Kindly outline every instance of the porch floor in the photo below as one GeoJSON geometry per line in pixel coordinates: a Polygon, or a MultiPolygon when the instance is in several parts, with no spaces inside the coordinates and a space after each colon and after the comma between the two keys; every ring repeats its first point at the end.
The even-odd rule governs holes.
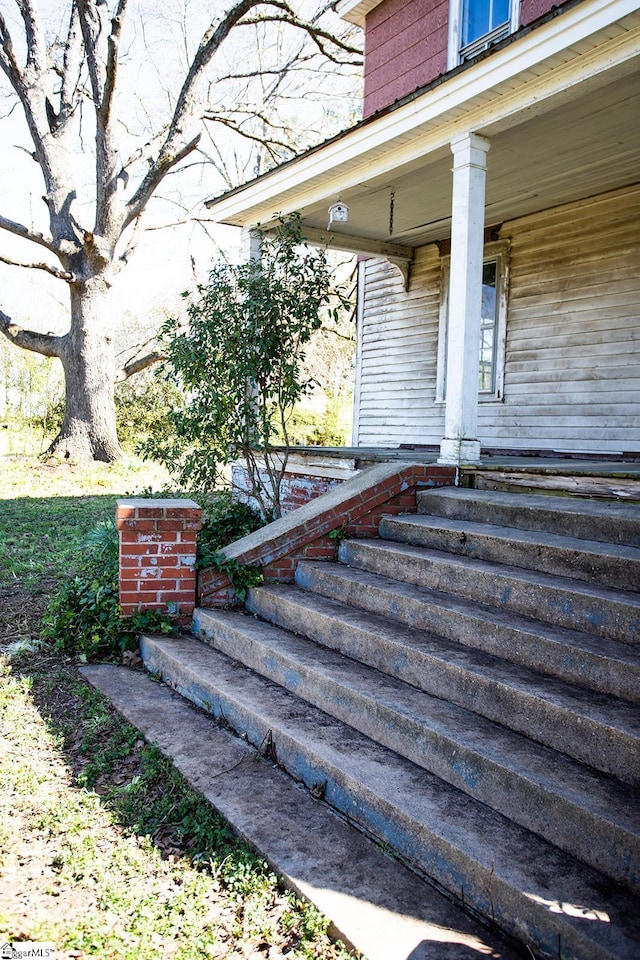
{"type": "MultiPolygon", "coordinates": [[[[480,463],[460,465],[461,485],[471,487],[513,489],[532,492],[539,491],[560,495],[572,494],[577,496],[640,501],[640,453],[616,454],[596,454],[549,451],[506,451],[487,449],[482,451],[480,463]]],[[[382,462],[414,462],[432,464],[437,463],[440,449],[434,446],[416,447],[407,445],[395,448],[375,447],[295,447],[291,450],[286,472],[346,479],[360,469],[382,462]]]]}
{"type": "MultiPolygon", "coordinates": [[[[465,465],[460,468],[466,472],[481,470],[515,470],[524,472],[556,474],[577,474],[608,477],[627,477],[631,479],[640,479],[640,452],[625,454],[595,454],[547,451],[500,452],[496,450],[482,450],[480,463],[465,465]]],[[[351,461],[355,470],[379,462],[408,461],[426,463],[434,463],[438,461],[439,449],[435,447],[346,447],[297,446],[292,448],[290,455],[316,461],[321,459],[351,461]]]]}

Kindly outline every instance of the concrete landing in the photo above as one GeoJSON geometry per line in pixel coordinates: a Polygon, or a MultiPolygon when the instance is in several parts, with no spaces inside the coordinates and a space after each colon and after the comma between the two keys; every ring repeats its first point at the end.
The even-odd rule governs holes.
{"type": "Polygon", "coordinates": [[[217,726],[214,721],[162,684],[141,673],[108,664],[86,667],[81,671],[150,742],[154,742],[196,790],[202,793],[242,837],[254,845],[291,888],[313,902],[331,921],[334,934],[364,954],[368,960],[477,960],[481,957],[515,960],[531,956],[505,943],[495,932],[489,931],[343,821],[271,763],[260,758],[251,746],[217,726]]]}

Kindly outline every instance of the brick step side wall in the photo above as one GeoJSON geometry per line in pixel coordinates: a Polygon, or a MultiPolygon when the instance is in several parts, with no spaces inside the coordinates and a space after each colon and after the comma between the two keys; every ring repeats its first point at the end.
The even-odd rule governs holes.
{"type": "MultiPolygon", "coordinates": [[[[458,470],[454,467],[432,464],[400,463],[380,463],[366,469],[291,513],[228,546],[222,551],[225,556],[242,564],[260,566],[266,582],[292,582],[297,564],[302,559],[336,560],[340,536],[367,537],[376,535],[380,518],[384,515],[416,512],[416,493],[427,488],[454,485],[458,470]],[[334,531],[339,531],[337,536],[328,536],[334,531]]],[[[202,607],[228,606],[235,598],[233,587],[227,575],[212,569],[201,571],[199,578],[199,600],[202,607]]]]}
{"type": "Polygon", "coordinates": [[[195,605],[196,589],[196,537],[202,525],[201,509],[194,501],[182,499],[155,499],[134,498],[117,500],[116,520],[120,544],[119,597],[123,615],[128,616],[139,610],[160,610],[168,613],[179,623],[188,623],[195,605]]]}

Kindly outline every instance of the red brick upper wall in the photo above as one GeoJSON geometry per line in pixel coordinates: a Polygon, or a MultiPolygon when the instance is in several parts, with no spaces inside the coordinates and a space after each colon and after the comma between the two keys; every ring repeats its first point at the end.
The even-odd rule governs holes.
{"type": "Polygon", "coordinates": [[[521,26],[525,26],[551,10],[553,6],[557,6],[561,0],[520,0],[520,16],[519,21],[521,26]]]}
{"type": "MultiPolygon", "coordinates": [[[[384,0],[366,16],[365,35],[364,91],[363,116],[369,116],[436,78],[447,69],[448,22],[449,0],[384,0]]],[[[525,26],[549,11],[560,0],[520,0],[520,25],[525,26]]]]}
{"type": "Polygon", "coordinates": [[[448,0],[384,0],[366,17],[364,83],[364,117],[368,116],[432,80],[447,69],[448,0]]]}

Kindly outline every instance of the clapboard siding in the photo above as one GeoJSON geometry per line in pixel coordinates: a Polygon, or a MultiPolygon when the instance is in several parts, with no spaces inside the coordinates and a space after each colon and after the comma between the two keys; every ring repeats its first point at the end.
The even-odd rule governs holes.
{"type": "Polygon", "coordinates": [[[418,250],[412,267],[409,291],[405,293],[399,272],[384,260],[370,260],[362,265],[366,275],[364,307],[364,323],[361,340],[359,413],[357,440],[360,445],[395,445],[424,434],[425,422],[433,421],[429,429],[439,434],[441,430],[442,411],[434,407],[441,266],[437,247],[429,246],[418,250]]]}
{"type": "MultiPolygon", "coordinates": [[[[640,450],[640,185],[504,223],[500,236],[511,241],[511,265],[507,325],[504,400],[479,403],[479,437],[485,446],[607,452],[640,450]]],[[[444,430],[444,407],[435,401],[441,269],[436,245],[418,249],[408,292],[404,292],[398,272],[384,261],[370,260],[364,266],[366,273],[363,328],[361,339],[358,441],[361,445],[439,444],[444,430]]]]}

